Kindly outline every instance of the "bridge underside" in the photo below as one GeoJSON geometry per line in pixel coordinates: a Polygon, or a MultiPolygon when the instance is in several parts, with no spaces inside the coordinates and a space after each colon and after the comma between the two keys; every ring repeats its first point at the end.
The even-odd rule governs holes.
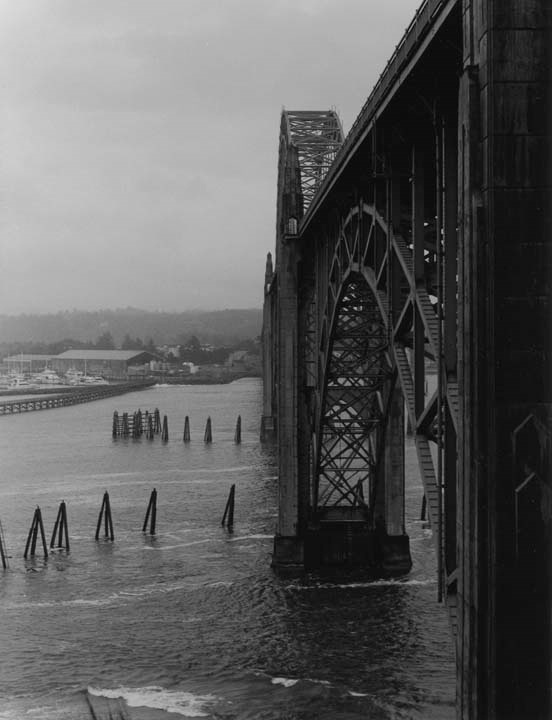
{"type": "Polygon", "coordinates": [[[552,482],[551,478],[552,370],[551,76],[552,14],[548,0],[494,3],[489,0],[425,1],[345,140],[334,113],[283,113],[280,140],[276,258],[265,278],[265,426],[277,434],[279,465],[279,514],[274,560],[282,566],[308,567],[329,564],[357,564],[383,572],[405,572],[410,562],[404,523],[404,426],[412,431],[438,563],[438,597],[447,603],[457,650],[459,718],[547,718],[552,716],[552,482]],[[427,393],[428,381],[435,378],[435,390],[427,393]]]}

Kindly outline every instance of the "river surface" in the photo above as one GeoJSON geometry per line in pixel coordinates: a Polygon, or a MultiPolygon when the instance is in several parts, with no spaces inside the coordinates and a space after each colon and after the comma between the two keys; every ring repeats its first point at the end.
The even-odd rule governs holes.
{"type": "Polygon", "coordinates": [[[446,612],[436,601],[435,560],[430,532],[418,519],[422,495],[412,444],[407,446],[407,520],[414,566],[409,576],[395,580],[348,580],[324,577],[278,578],[269,567],[276,516],[276,466],[273,452],[258,442],[261,411],[261,384],[253,378],[222,386],[160,386],[135,393],[81,405],[0,418],[0,516],[11,567],[0,575],[0,718],[4,720],[75,720],[88,718],[84,693],[123,698],[133,718],[153,719],[187,717],[264,720],[454,719],[454,656],[446,612]],[[25,561],[22,556],[36,505],[42,509],[48,545],[60,502],[66,501],[71,550],[25,561]],[[157,408],[168,417],[170,440],[111,439],[112,411],[131,411],[157,408]],[[104,491],[110,494],[115,540],[94,542],[94,534],[104,491]],[[140,532],[152,489],[158,490],[157,535],[153,538],[140,532]],[[232,483],[236,484],[235,525],[231,533],[221,527],[222,512],[232,483]],[[207,416],[212,418],[213,444],[204,445],[203,436],[207,416]],[[242,445],[233,444],[237,414],[242,416],[242,445]],[[190,416],[191,444],[181,442],[185,415],[190,416]]]}

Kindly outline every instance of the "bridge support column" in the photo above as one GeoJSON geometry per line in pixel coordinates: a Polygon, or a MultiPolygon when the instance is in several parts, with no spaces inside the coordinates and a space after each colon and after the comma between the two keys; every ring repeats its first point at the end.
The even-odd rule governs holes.
{"type": "Polygon", "coordinates": [[[277,427],[278,435],[279,489],[279,511],[277,529],[275,538],[272,565],[280,570],[302,569],[304,560],[303,541],[299,526],[299,478],[298,455],[298,305],[297,278],[299,251],[295,236],[285,236],[280,246],[279,269],[277,277],[278,286],[277,403],[278,410],[277,427]]]}
{"type": "Polygon", "coordinates": [[[389,404],[389,414],[385,439],[384,463],[385,469],[385,534],[381,539],[382,543],[383,567],[384,571],[394,574],[407,573],[411,568],[412,564],[409,546],[409,539],[405,532],[405,522],[404,518],[405,508],[404,494],[405,478],[405,432],[404,399],[403,394],[400,388],[394,388],[389,404]]]}
{"type": "Polygon", "coordinates": [[[276,351],[274,327],[275,305],[277,296],[273,284],[274,277],[271,253],[268,253],[266,262],[264,292],[262,342],[261,341],[263,382],[263,410],[260,436],[261,442],[268,442],[276,439],[275,413],[274,360],[276,351]]]}
{"type": "Polygon", "coordinates": [[[550,328],[552,248],[550,159],[552,147],[550,55],[552,25],[549,0],[521,3],[465,0],[464,72],[460,84],[459,241],[459,335],[461,339],[459,362],[458,605],[458,717],[468,720],[533,718],[540,720],[552,717],[551,675],[552,669],[552,441],[550,434],[552,419],[552,355],[550,328]]]}

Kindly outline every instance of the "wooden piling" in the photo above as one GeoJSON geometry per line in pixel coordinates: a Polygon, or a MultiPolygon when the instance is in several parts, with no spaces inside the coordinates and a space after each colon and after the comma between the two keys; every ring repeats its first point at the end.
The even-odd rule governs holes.
{"type": "Polygon", "coordinates": [[[157,490],[154,488],[152,491],[143,525],[142,532],[146,532],[147,526],[151,515],[150,528],[150,535],[155,535],[156,525],[157,496],[157,490]]]}
{"type": "Polygon", "coordinates": [[[148,439],[153,440],[154,436],[154,429],[153,418],[151,414],[149,414],[148,417],[148,422],[146,436],[148,439]]]}
{"type": "Polygon", "coordinates": [[[226,524],[229,529],[232,528],[234,520],[235,491],[235,483],[231,487],[221,524],[223,526],[226,524]]]}
{"type": "Polygon", "coordinates": [[[161,424],[160,413],[158,408],[156,408],[154,412],[154,431],[156,434],[161,432],[161,424]]]}
{"type": "Polygon", "coordinates": [[[0,555],[3,569],[6,570],[8,567],[7,551],[5,541],[3,529],[1,522],[0,525],[0,555]]]}
{"type": "Polygon", "coordinates": [[[168,420],[167,415],[164,415],[163,421],[162,432],[162,441],[167,442],[169,439],[168,424],[168,420]]]}
{"type": "Polygon", "coordinates": [[[66,505],[64,501],[61,501],[51,538],[50,548],[53,548],[55,544],[57,534],[57,548],[65,547],[65,551],[69,552],[70,548],[68,532],[66,505]]]}
{"type": "Polygon", "coordinates": [[[421,521],[425,521],[426,517],[427,501],[425,493],[423,496],[422,503],[420,518],[421,521]]]}
{"type": "Polygon", "coordinates": [[[204,442],[207,443],[211,443],[212,441],[212,432],[211,419],[212,418],[208,417],[205,430],[204,437],[204,442]]]}
{"type": "Polygon", "coordinates": [[[184,425],[183,442],[187,443],[190,442],[190,429],[189,418],[190,417],[186,416],[184,425]]]}
{"type": "Polygon", "coordinates": [[[119,433],[119,423],[118,412],[114,410],[113,418],[112,435],[115,439],[119,433]]]}
{"type": "Polygon", "coordinates": [[[36,545],[38,537],[38,533],[40,532],[44,555],[47,559],[48,554],[42,518],[40,509],[37,505],[29,532],[26,543],[24,554],[24,559],[27,559],[29,552],[29,547],[31,557],[35,555],[36,549],[36,545]]]}
{"type": "Polygon", "coordinates": [[[122,433],[123,437],[128,437],[129,435],[129,429],[128,414],[126,411],[124,414],[123,412],[122,423],[122,433]]]}
{"type": "Polygon", "coordinates": [[[109,496],[107,490],[104,494],[96,530],[95,538],[96,542],[99,538],[100,529],[102,524],[102,519],[104,522],[104,537],[109,538],[112,542],[114,539],[114,535],[112,519],[109,496]]]}
{"type": "Polygon", "coordinates": [[[36,550],[36,546],[38,534],[39,525],[35,517],[34,526],[32,530],[31,541],[31,546],[30,551],[31,557],[35,555],[36,550]]]}
{"type": "Polygon", "coordinates": [[[235,444],[240,444],[241,442],[241,415],[238,415],[235,432],[234,440],[235,444]]]}

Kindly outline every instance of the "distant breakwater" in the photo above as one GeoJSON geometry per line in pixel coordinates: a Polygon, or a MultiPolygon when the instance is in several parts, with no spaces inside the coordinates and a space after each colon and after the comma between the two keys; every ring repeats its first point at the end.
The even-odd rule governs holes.
{"type": "Polygon", "coordinates": [[[172,376],[159,376],[155,382],[160,384],[179,385],[211,385],[228,384],[234,381],[246,378],[260,377],[259,373],[249,372],[241,373],[230,373],[219,376],[203,375],[197,373],[192,375],[180,376],[176,377],[172,376]]]}

